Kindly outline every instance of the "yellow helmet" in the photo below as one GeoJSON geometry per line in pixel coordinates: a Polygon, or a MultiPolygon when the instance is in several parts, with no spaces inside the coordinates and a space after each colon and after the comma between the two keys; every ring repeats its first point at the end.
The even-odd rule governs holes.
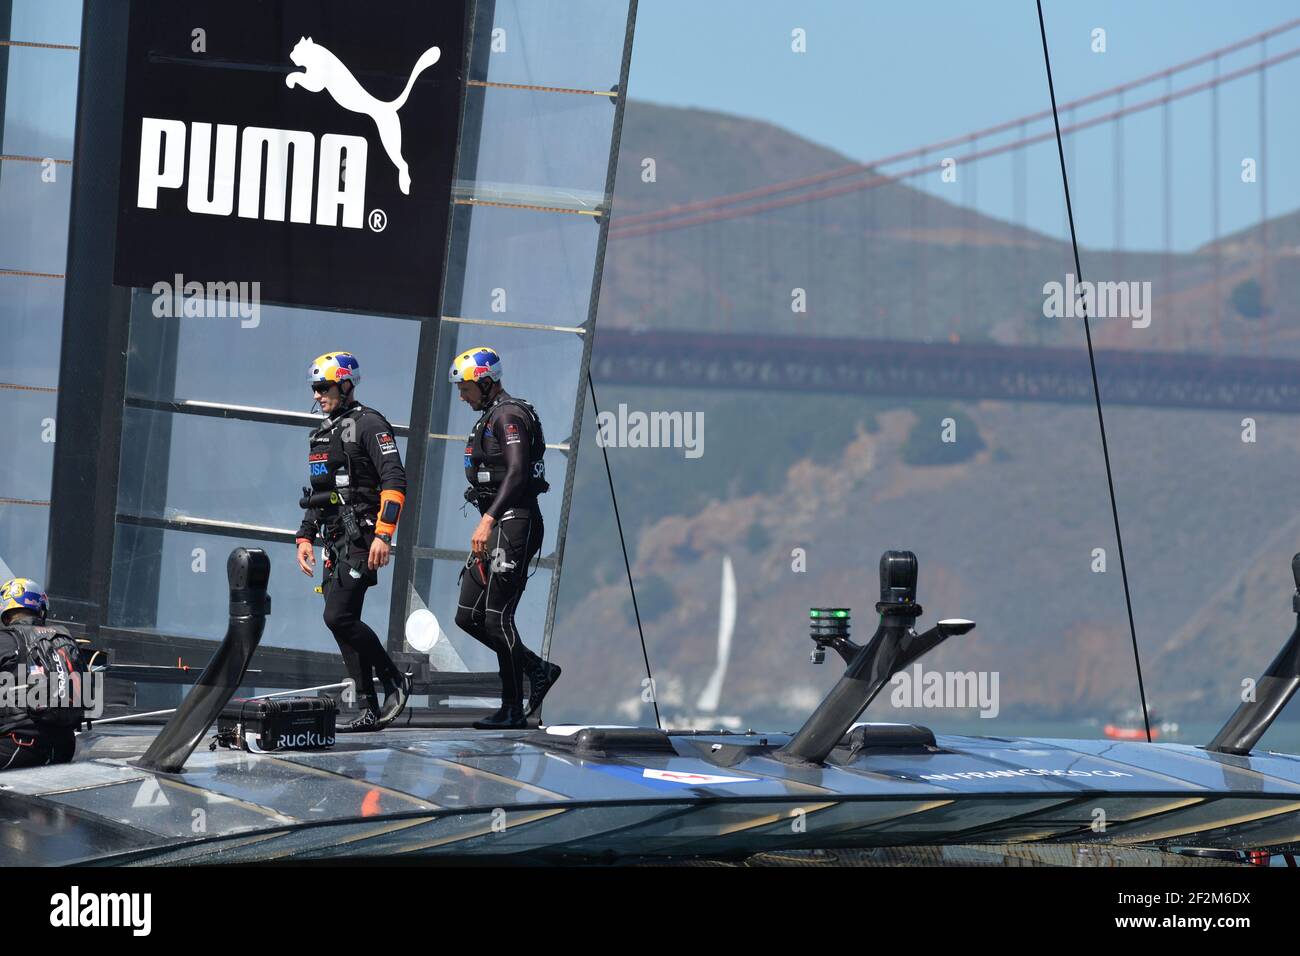
{"type": "Polygon", "coordinates": [[[493,348],[483,346],[469,349],[456,356],[451,365],[449,373],[449,382],[456,384],[463,382],[501,382],[503,365],[501,357],[493,348]]]}
{"type": "Polygon", "coordinates": [[[31,579],[23,578],[17,578],[6,581],[0,586],[0,616],[11,610],[20,609],[31,611],[44,620],[48,610],[48,599],[40,585],[31,579]]]}

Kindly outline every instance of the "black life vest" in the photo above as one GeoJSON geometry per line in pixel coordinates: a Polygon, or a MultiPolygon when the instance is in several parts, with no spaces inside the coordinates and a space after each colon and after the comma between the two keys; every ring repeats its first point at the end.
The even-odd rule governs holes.
{"type": "Polygon", "coordinates": [[[83,680],[89,672],[82,660],[79,647],[64,626],[14,623],[0,630],[0,634],[8,635],[16,645],[16,653],[10,653],[0,665],[10,675],[11,685],[29,684],[23,707],[0,705],[0,732],[6,732],[30,722],[39,728],[76,727],[84,720],[83,680]],[[34,684],[40,684],[42,693],[33,692],[34,684]]]}
{"type": "Polygon", "coordinates": [[[530,474],[527,488],[529,495],[534,496],[548,491],[550,486],[545,477],[545,438],[539,417],[531,404],[521,399],[511,396],[502,398],[482,414],[470,435],[465,449],[464,464],[466,478],[476,491],[494,494],[507,473],[507,467],[504,451],[504,436],[493,434],[498,449],[491,453],[485,445],[486,432],[495,425],[489,421],[496,413],[508,405],[516,406],[525,412],[524,417],[529,431],[530,449],[530,474]]]}
{"type": "MultiPolygon", "coordinates": [[[[348,476],[348,482],[343,489],[346,498],[357,510],[377,509],[379,499],[378,490],[378,476],[368,456],[360,444],[360,417],[363,412],[378,413],[361,404],[352,404],[336,418],[326,420],[311,433],[309,440],[308,468],[311,488],[313,492],[338,490],[336,478],[340,473],[348,476]],[[351,440],[343,440],[351,422],[351,440]]],[[[326,505],[321,508],[322,518],[328,518],[337,512],[337,506],[326,505]]]]}

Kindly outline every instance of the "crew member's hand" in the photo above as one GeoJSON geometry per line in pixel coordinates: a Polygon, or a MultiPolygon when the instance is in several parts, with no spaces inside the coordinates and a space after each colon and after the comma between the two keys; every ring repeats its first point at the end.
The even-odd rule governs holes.
{"type": "Polygon", "coordinates": [[[390,545],[377,537],[372,542],[369,552],[368,561],[368,566],[370,570],[376,570],[385,566],[389,563],[390,557],[390,545]]]}
{"type": "Polygon", "coordinates": [[[471,539],[471,553],[475,555],[486,556],[488,552],[487,543],[496,519],[489,515],[483,515],[471,539]]]}
{"type": "Polygon", "coordinates": [[[305,575],[310,576],[314,576],[314,569],[316,561],[314,549],[311,543],[304,541],[299,541],[297,545],[297,560],[300,568],[305,575]]]}

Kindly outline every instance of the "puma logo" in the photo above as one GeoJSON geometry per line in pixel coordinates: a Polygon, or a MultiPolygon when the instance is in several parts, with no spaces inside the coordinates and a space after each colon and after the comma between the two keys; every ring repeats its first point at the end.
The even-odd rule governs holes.
{"type": "Polygon", "coordinates": [[[398,112],[405,103],[415,82],[422,72],[436,63],[440,57],[440,49],[432,46],[420,56],[402,93],[393,101],[385,102],[374,97],[362,87],[345,64],[326,48],[317,44],[309,37],[301,37],[289,56],[293,63],[303,68],[286,76],[286,84],[291,89],[300,86],[311,92],[327,90],[336,103],[349,111],[367,114],[375,121],[381,143],[398,171],[402,194],[409,194],[411,181],[407,164],[401,154],[402,133],[398,112]]]}

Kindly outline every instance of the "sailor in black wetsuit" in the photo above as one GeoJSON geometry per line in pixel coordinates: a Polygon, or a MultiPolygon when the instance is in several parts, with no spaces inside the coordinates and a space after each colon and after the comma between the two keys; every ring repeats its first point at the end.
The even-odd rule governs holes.
{"type": "MultiPolygon", "coordinates": [[[[47,597],[39,585],[29,579],[17,578],[0,584],[0,667],[10,673],[10,689],[28,683],[33,660],[30,648],[42,634],[48,637],[60,636],[70,642],[71,638],[62,626],[44,627],[48,606],[47,597]]],[[[57,722],[34,718],[26,708],[0,705],[0,771],[67,762],[71,761],[75,751],[75,723],[57,722]]]]}
{"type": "Polygon", "coordinates": [[[321,592],[325,598],[324,620],[336,640],[355,689],[362,714],[340,730],[357,731],[383,729],[403,711],[411,690],[411,678],[398,670],[375,633],[360,617],[367,588],[377,584],[377,569],[388,565],[392,540],[405,498],[406,478],[391,426],[380,413],[356,402],[354,395],[360,375],[358,360],[347,352],[330,352],[316,358],[308,375],[317,401],[328,418],[311,434],[308,459],[310,486],[301,504],[306,510],[297,536],[298,562],[303,572],[312,577],[315,565],[314,542],[319,529],[326,545],[326,559],[321,592]],[[381,711],[371,673],[377,674],[387,694],[381,711]]]}
{"type": "Polygon", "coordinates": [[[504,392],[501,382],[502,360],[496,351],[482,346],[462,353],[453,361],[448,379],[459,387],[460,398],[482,414],[469,437],[463,461],[470,486],[465,497],[478,507],[482,517],[471,539],[470,554],[462,571],[456,625],[497,653],[501,683],[502,706],[495,714],[473,725],[481,729],[524,727],[560,674],[559,666],[541,659],[523,644],[515,625],[515,611],[528,579],[528,565],[541,548],[544,530],[537,495],[547,490],[544,461],[545,441],[540,421],[531,405],[504,392]],[[527,672],[530,688],[528,710],[523,709],[523,675],[527,672]]]}

